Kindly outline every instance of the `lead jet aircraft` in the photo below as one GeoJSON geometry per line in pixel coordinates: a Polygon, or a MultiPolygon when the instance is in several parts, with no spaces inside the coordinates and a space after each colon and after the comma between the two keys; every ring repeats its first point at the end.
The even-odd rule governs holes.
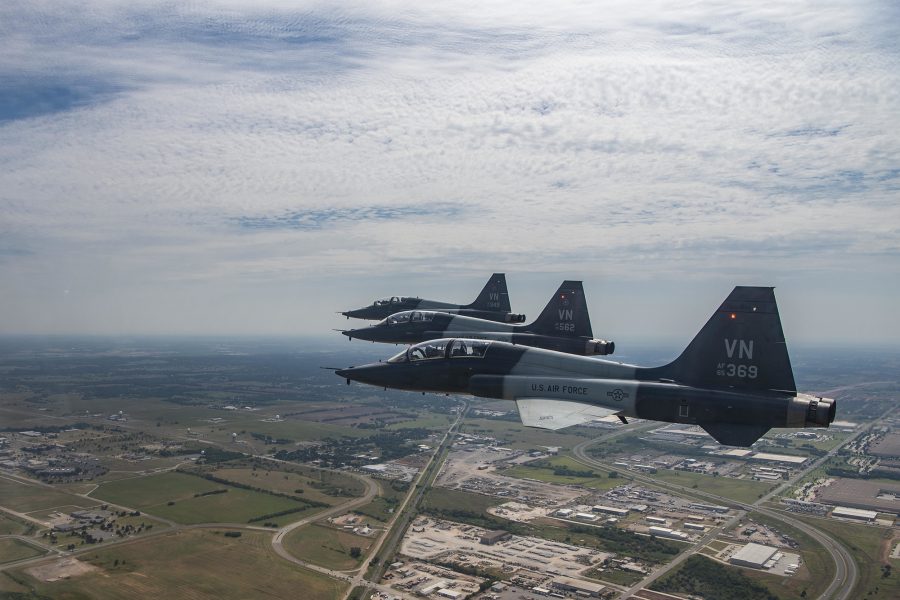
{"type": "Polygon", "coordinates": [[[582,281],[565,281],[555,293],[536,321],[528,325],[515,325],[459,315],[430,311],[406,311],[391,315],[374,326],[341,332],[348,337],[377,342],[411,344],[438,338],[453,337],[502,341],[582,355],[608,355],[614,352],[614,342],[593,338],[592,330],[583,288],[582,281]]]}
{"type": "Polygon", "coordinates": [[[428,392],[457,393],[516,401],[523,424],[546,429],[559,429],[615,414],[625,423],[627,417],[699,425],[722,444],[748,447],[773,427],[826,427],[835,419],[836,401],[797,392],[773,290],[768,287],[736,287],[680,356],[668,365],[647,368],[493,341],[462,339],[431,340],[411,347],[385,362],[336,371],[340,377],[382,387],[428,392]]]}
{"type": "Polygon", "coordinates": [[[342,312],[343,316],[370,320],[382,320],[395,313],[410,310],[432,310],[501,322],[514,323],[521,323],[525,321],[525,314],[512,314],[505,277],[504,273],[494,273],[473,303],[466,305],[460,305],[443,302],[410,297],[393,297],[376,301],[368,307],[342,312]]]}

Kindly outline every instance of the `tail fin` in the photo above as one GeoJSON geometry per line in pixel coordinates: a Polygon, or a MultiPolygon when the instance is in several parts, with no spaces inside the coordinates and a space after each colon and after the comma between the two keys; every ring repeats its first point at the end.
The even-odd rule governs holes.
{"type": "Polygon", "coordinates": [[[652,375],[695,386],[795,392],[796,388],[774,294],[773,287],[747,287],[737,286],[679,357],[668,365],[653,370],[652,375]]]}
{"type": "Polygon", "coordinates": [[[490,278],[474,302],[465,307],[474,309],[490,311],[511,312],[511,308],[509,298],[505,276],[503,273],[495,273],[490,278]]]}
{"type": "Polygon", "coordinates": [[[527,329],[533,333],[561,337],[593,337],[582,281],[564,281],[539,316],[527,329]]]}

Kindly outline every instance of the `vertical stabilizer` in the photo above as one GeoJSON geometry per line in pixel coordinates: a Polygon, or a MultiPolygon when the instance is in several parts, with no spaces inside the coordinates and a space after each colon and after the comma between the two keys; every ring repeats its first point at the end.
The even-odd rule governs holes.
{"type": "Polygon", "coordinates": [[[582,281],[564,281],[538,317],[531,325],[526,326],[527,330],[536,334],[561,337],[593,337],[582,281]]]}
{"type": "Polygon", "coordinates": [[[740,286],[735,288],[679,357],[667,366],[646,370],[648,376],[672,379],[678,382],[698,387],[713,387],[755,390],[776,390],[794,393],[796,388],[774,294],[773,287],[744,287],[740,286]]]}
{"type": "Polygon", "coordinates": [[[507,312],[511,312],[511,309],[505,276],[503,273],[495,273],[490,278],[474,302],[464,308],[468,308],[487,311],[507,312]]]}

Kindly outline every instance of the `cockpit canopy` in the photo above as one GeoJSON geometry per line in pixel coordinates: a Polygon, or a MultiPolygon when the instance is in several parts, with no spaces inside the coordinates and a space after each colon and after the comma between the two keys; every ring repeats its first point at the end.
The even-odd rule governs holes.
{"type": "Polygon", "coordinates": [[[397,305],[401,304],[412,299],[408,297],[399,297],[395,296],[393,297],[376,300],[373,304],[380,307],[382,306],[397,305]]]}
{"type": "Polygon", "coordinates": [[[392,315],[383,320],[379,325],[392,325],[410,323],[419,323],[430,322],[435,318],[435,313],[430,311],[404,311],[392,315]]]}
{"type": "Polygon", "coordinates": [[[489,341],[466,339],[442,339],[423,342],[410,347],[402,352],[389,359],[387,363],[398,363],[447,358],[483,358],[491,342],[489,341]]]}

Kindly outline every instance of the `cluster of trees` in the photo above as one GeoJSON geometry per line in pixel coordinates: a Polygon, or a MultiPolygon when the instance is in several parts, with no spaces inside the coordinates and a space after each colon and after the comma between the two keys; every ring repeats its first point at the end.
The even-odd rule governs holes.
{"type": "MultiPolygon", "coordinates": [[[[292,514],[306,510],[309,507],[303,506],[301,507],[296,507],[255,517],[248,520],[248,523],[253,523],[292,514]]],[[[265,523],[264,526],[272,526],[268,523],[265,523]]],[[[278,524],[272,524],[276,526],[278,524]]]]}
{"type": "Polygon", "coordinates": [[[194,498],[226,493],[228,492],[228,488],[224,489],[218,489],[194,494],[194,498]]]}
{"type": "Polygon", "coordinates": [[[660,562],[667,560],[680,552],[680,547],[674,543],[655,537],[643,537],[622,529],[607,526],[598,528],[580,525],[570,525],[570,532],[595,538],[603,548],[609,551],[636,557],[647,561],[660,562]]]}
{"type": "MultiPolygon", "coordinates": [[[[232,487],[266,494],[289,499],[301,503],[303,507],[290,512],[297,512],[306,508],[323,507],[329,506],[328,504],[318,501],[302,498],[295,495],[278,492],[259,487],[249,485],[244,483],[232,481],[218,477],[210,473],[200,473],[186,470],[181,472],[203,478],[210,481],[232,487]]],[[[267,515],[253,520],[260,520],[274,516],[281,516],[279,515],[267,515]]]]}
{"type": "Polygon", "coordinates": [[[669,593],[680,593],[707,598],[715,598],[719,600],[779,600],[768,589],[739,572],[731,569],[699,554],[695,554],[686,560],[682,568],[651,585],[652,590],[669,593]]]}
{"type": "Polygon", "coordinates": [[[377,453],[382,461],[394,460],[418,452],[414,441],[426,438],[432,432],[423,428],[405,428],[395,430],[383,431],[362,438],[325,438],[321,445],[302,448],[292,451],[281,450],[274,455],[277,459],[304,462],[321,461],[324,466],[338,467],[346,465],[359,466],[370,463],[367,459],[359,458],[357,455],[377,453]]]}
{"type": "Polygon", "coordinates": [[[553,467],[553,473],[557,476],[563,476],[585,478],[592,478],[596,476],[594,472],[590,469],[582,470],[576,470],[564,465],[560,466],[558,465],[553,467]]]}
{"type": "Polygon", "coordinates": [[[261,433],[251,432],[250,435],[255,439],[262,441],[267,445],[282,445],[291,444],[295,441],[287,438],[274,438],[270,435],[261,433]]]}

